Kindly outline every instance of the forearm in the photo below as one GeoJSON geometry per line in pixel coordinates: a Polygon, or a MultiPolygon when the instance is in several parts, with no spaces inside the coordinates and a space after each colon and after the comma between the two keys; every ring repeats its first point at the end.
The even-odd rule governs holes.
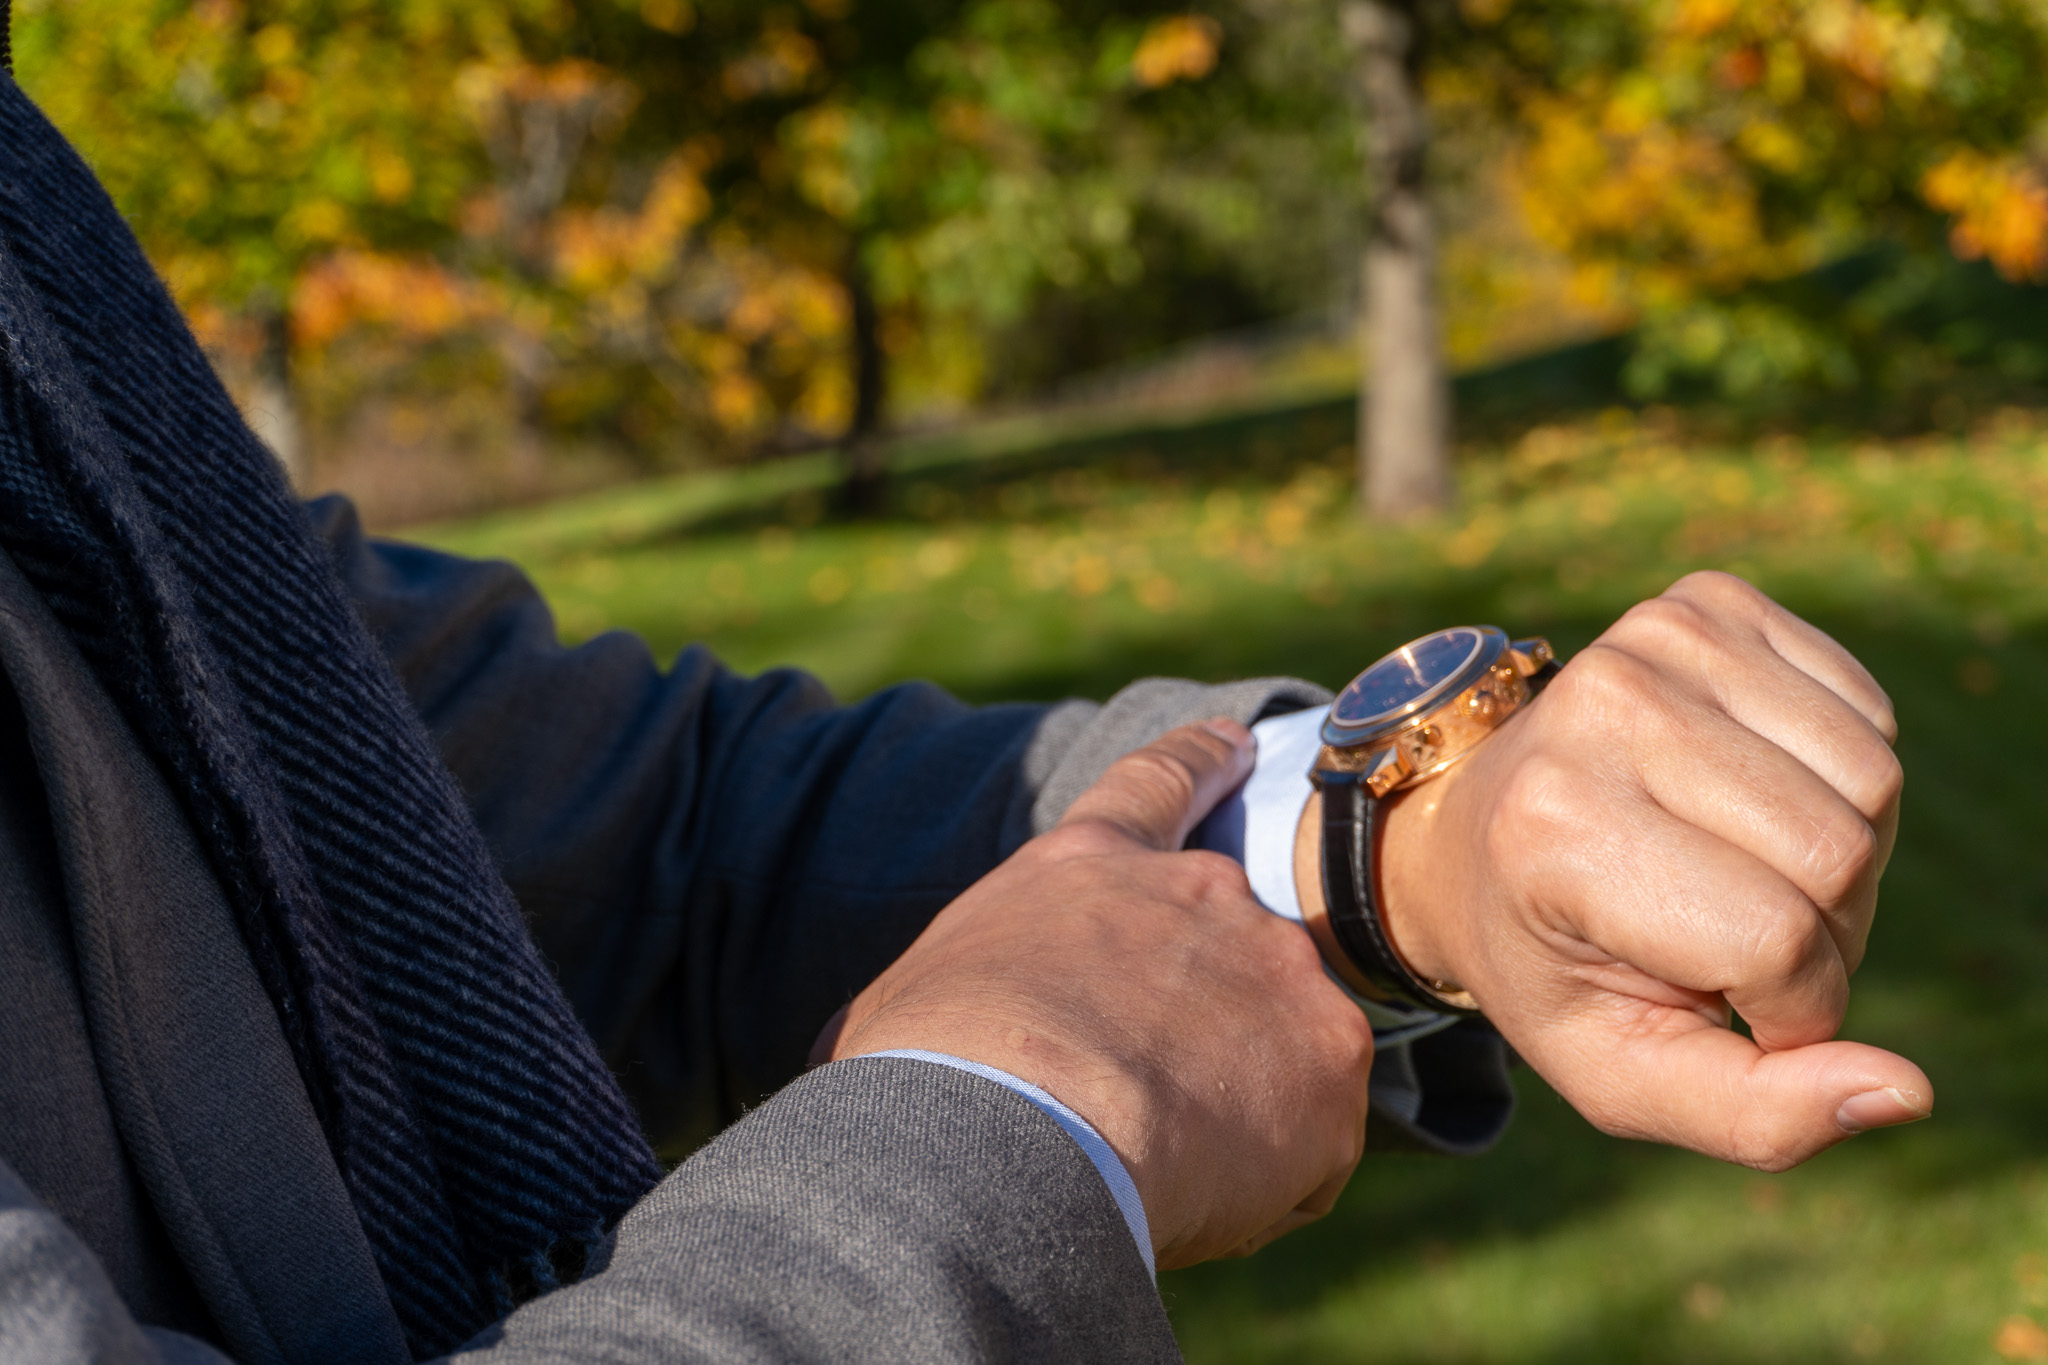
{"type": "Polygon", "coordinates": [[[343,580],[440,744],[536,935],[578,1010],[664,1147],[685,1150],[798,1073],[822,1024],[902,951],[942,907],[1057,817],[1115,757],[1186,721],[1222,714],[1244,719],[1326,698],[1310,685],[1275,679],[1215,687],[1156,679],[1133,685],[1108,703],[970,708],[928,685],[908,684],[842,708],[818,682],[792,670],[741,678],[696,648],[662,669],[637,639],[615,632],[571,649],[558,643],[545,602],[515,568],[366,540],[346,503],[328,498],[310,508],[343,580]]]}

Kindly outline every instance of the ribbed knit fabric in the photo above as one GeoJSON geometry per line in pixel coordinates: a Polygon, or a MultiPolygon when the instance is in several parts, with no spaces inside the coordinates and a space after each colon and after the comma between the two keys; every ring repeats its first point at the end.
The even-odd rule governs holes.
{"type": "Polygon", "coordinates": [[[248,431],[117,212],[87,169],[8,77],[0,75],[0,540],[50,603],[169,776],[211,858],[283,1026],[413,1352],[424,1356],[456,1346],[519,1299],[577,1274],[586,1251],[661,1175],[633,1113],[538,955],[453,779],[335,577],[269,454],[248,431]]]}

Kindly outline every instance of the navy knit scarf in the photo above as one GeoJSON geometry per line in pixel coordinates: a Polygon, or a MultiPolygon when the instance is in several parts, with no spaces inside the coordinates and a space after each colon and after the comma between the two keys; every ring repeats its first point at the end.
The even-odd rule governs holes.
{"type": "Polygon", "coordinates": [[[537,953],[453,779],[336,578],[270,455],[248,431],[114,207],[83,164],[7,76],[0,74],[0,541],[50,603],[172,782],[214,867],[281,1022],[413,1353],[424,1356],[456,1346],[522,1298],[576,1276],[589,1249],[661,1175],[634,1115],[537,953]]]}

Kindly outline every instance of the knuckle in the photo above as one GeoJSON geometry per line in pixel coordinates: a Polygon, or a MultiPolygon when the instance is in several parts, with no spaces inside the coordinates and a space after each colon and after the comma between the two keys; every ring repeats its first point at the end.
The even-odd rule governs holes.
{"type": "Polygon", "coordinates": [[[1193,799],[1196,789],[1196,780],[1188,765],[1181,759],[1160,746],[1151,746],[1124,756],[1114,766],[1115,774],[1120,781],[1145,788],[1163,798],[1185,804],[1193,799]]]}
{"type": "Polygon", "coordinates": [[[1865,788],[1859,806],[1869,815],[1874,816],[1895,804],[1902,795],[1905,777],[1903,763],[1888,745],[1871,745],[1871,755],[1864,766],[1863,783],[1865,788]]]}
{"type": "Polygon", "coordinates": [[[1781,983],[1803,975],[1832,941],[1821,919],[1803,898],[1787,897],[1766,909],[1748,944],[1747,954],[1752,976],[1760,982],[1781,983]]]}
{"type": "MultiPolygon", "coordinates": [[[[1277,932],[1274,938],[1282,967],[1295,976],[1306,976],[1323,983],[1323,953],[1303,928],[1292,921],[1272,915],[1272,924],[1277,932]]],[[[1329,1001],[1344,1019],[1367,1019],[1349,997],[1334,989],[1329,1001]]],[[[1366,1020],[1366,1038],[1372,1038],[1372,1023],[1366,1020]]]]}
{"type": "Polygon", "coordinates": [[[1362,1108],[1360,1092],[1368,1086],[1374,1046],[1371,1024],[1352,1000],[1339,996],[1325,1016],[1315,1022],[1312,1035],[1314,1040],[1304,1057],[1310,1067],[1314,1092],[1321,1097],[1325,1112],[1333,1114],[1355,1113],[1362,1108]]]}
{"type": "Polygon", "coordinates": [[[1504,779],[1498,791],[1496,808],[1484,831],[1489,851],[1497,864],[1511,866],[1534,848],[1560,847],[1588,825],[1590,796],[1583,776],[1574,767],[1554,757],[1538,753],[1524,758],[1504,779]]]}
{"type": "MultiPolygon", "coordinates": [[[[1363,1121],[1346,1126],[1338,1136],[1332,1158],[1327,1161],[1327,1168],[1333,1171],[1347,1172],[1354,1171],[1364,1157],[1366,1140],[1366,1127],[1363,1121]]],[[[1334,1205],[1334,1198],[1330,1206],[1316,1210],[1314,1216],[1319,1218],[1327,1214],[1334,1205]]]]}
{"type": "Polygon", "coordinates": [[[1348,1023],[1342,1040],[1345,1058],[1350,1068],[1362,1073],[1370,1064],[1374,1056],[1375,1042],[1372,1024],[1362,1011],[1348,1000],[1344,1001],[1348,1023]]]}
{"type": "Polygon", "coordinates": [[[1170,731],[1154,743],[1182,752],[1184,756],[1191,755],[1198,764],[1215,765],[1227,762],[1232,749],[1231,744],[1221,735],[1209,728],[1209,722],[1190,722],[1170,731]]]}
{"type": "Polygon", "coordinates": [[[1846,814],[1819,822],[1808,854],[1808,889],[1816,903],[1829,904],[1842,900],[1854,890],[1873,864],[1878,852],[1878,836],[1868,822],[1851,814],[1846,814]]]}
{"type": "Polygon", "coordinates": [[[1100,819],[1080,818],[1061,825],[1034,840],[1041,856],[1054,860],[1062,860],[1103,856],[1127,850],[1127,839],[1110,825],[1100,819]]]}
{"type": "Polygon", "coordinates": [[[1714,570],[1703,570],[1690,573],[1679,579],[1664,595],[1694,601],[1709,612],[1753,618],[1768,610],[1781,610],[1763,592],[1747,581],[1730,573],[1714,570]]]}
{"type": "Polygon", "coordinates": [[[1755,1152],[1738,1157],[1737,1162],[1766,1174],[1779,1174],[1794,1168],[1805,1160],[1805,1154],[1798,1150],[1788,1148],[1776,1142],[1759,1144],[1755,1152]]]}
{"type": "MultiPolygon", "coordinates": [[[[1293,977],[1307,973],[1320,978],[1323,971],[1321,954],[1301,925],[1273,914],[1263,913],[1256,931],[1268,940],[1273,959],[1283,973],[1293,977]]],[[[1350,1002],[1345,999],[1344,1004],[1349,1007],[1350,1002]]],[[[1353,1014],[1360,1013],[1352,1007],[1353,1014]]]]}
{"type": "Polygon", "coordinates": [[[1711,636],[1715,622],[1714,599],[1710,596],[1704,601],[1694,594],[1681,594],[1675,591],[1637,604],[1624,613],[1621,622],[1631,634],[1665,643],[1694,643],[1711,636]]]}
{"type": "Polygon", "coordinates": [[[1244,868],[1232,858],[1214,851],[1190,850],[1177,855],[1183,875],[1189,878],[1193,892],[1199,899],[1247,899],[1251,896],[1249,880],[1244,868]]]}
{"type": "Polygon", "coordinates": [[[1640,658],[1610,644],[1596,642],[1570,661],[1552,688],[1563,688],[1577,704],[1604,713],[1638,708],[1656,690],[1657,670],[1640,658]]]}

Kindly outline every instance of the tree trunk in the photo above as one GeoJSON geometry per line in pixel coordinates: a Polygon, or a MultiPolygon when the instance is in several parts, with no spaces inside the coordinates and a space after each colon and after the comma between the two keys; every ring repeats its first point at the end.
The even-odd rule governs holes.
{"type": "Polygon", "coordinates": [[[516,319],[505,323],[499,338],[500,353],[505,364],[506,386],[513,420],[497,474],[514,496],[529,496],[546,486],[549,440],[546,401],[549,385],[555,374],[555,357],[544,336],[516,319]]]}
{"type": "Polygon", "coordinates": [[[879,313],[860,250],[858,238],[849,249],[845,283],[849,297],[851,342],[854,376],[854,407],[842,443],[846,467],[843,499],[846,509],[855,516],[871,516],[880,510],[884,497],[886,476],[884,430],[886,391],[886,357],[880,341],[879,313]]]}
{"type": "Polygon", "coordinates": [[[1425,163],[1428,133],[1422,84],[1424,24],[1420,0],[1345,0],[1341,14],[1345,35],[1357,57],[1357,77],[1364,118],[1368,211],[1362,278],[1365,300],[1360,336],[1361,374],[1358,450],[1361,508],[1369,517],[1407,519],[1448,506],[1451,490],[1449,459],[1450,400],[1442,356],[1435,282],[1435,229],[1426,194],[1425,163]]]}
{"type": "Polygon", "coordinates": [[[262,340],[252,370],[246,417],[252,430],[274,454],[294,490],[305,493],[310,475],[300,419],[291,379],[289,318],[284,308],[272,302],[258,302],[254,309],[262,340]]]}

